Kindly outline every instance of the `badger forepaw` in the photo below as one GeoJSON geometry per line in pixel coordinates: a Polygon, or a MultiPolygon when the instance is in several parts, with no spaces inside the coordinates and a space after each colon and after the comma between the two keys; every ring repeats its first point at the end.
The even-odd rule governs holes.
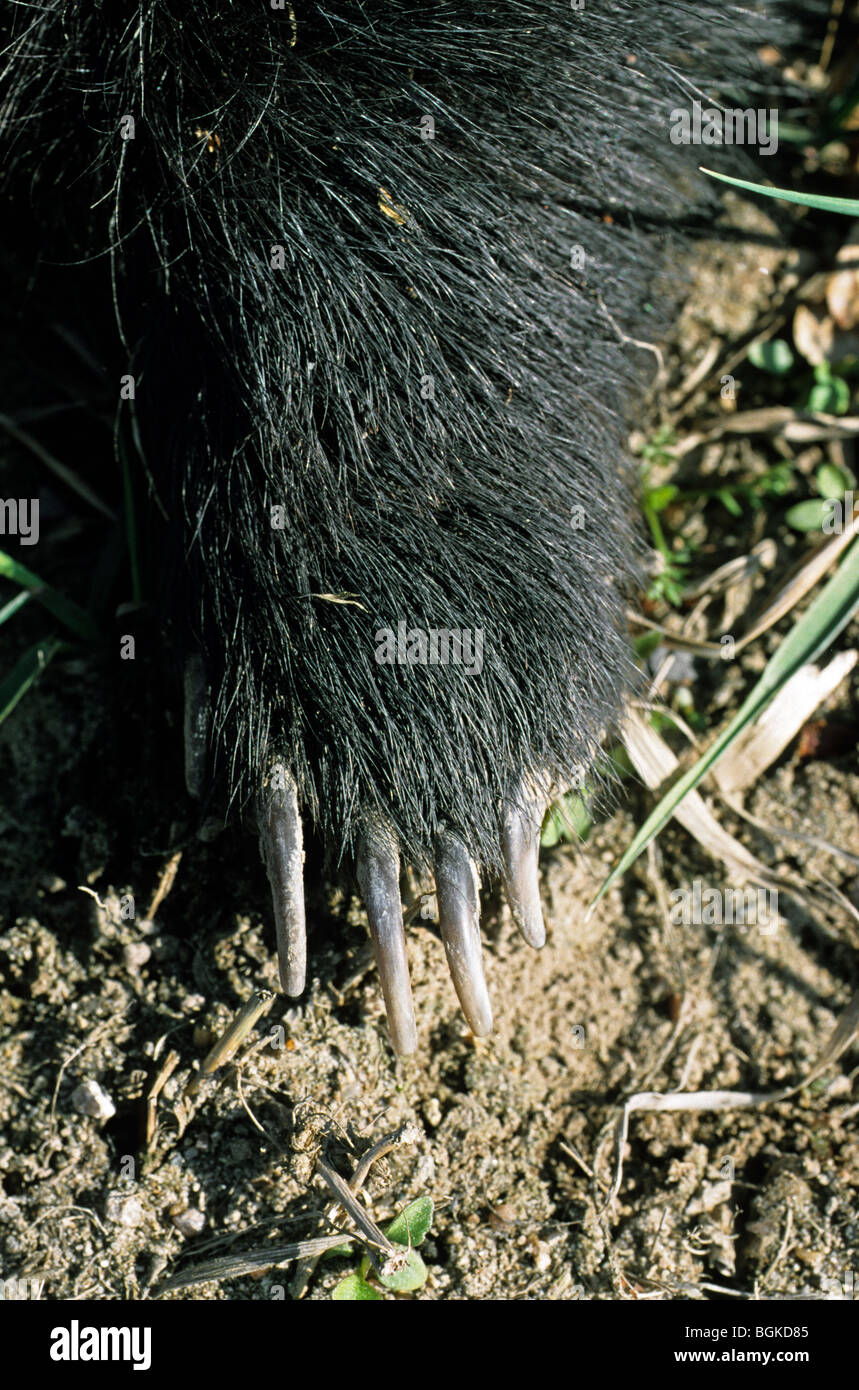
{"type": "MultiPolygon", "coordinates": [[[[356,852],[356,877],[367,915],[393,1046],[398,1055],[409,1056],[417,1049],[417,1032],[410,980],[400,888],[400,852],[394,830],[376,815],[366,819],[356,852]]],[[[260,844],[271,888],[282,990],[293,997],[303,991],[306,968],[306,937],[302,865],[302,831],[295,782],[278,766],[269,777],[260,801],[260,844]]],[[[480,885],[477,866],[461,838],[446,828],[438,834],[434,848],[434,867],[440,931],[451,976],[466,1022],[477,1037],[492,1032],[493,1014],[485,980],[480,937],[480,885]]],[[[539,948],[545,940],[538,879],[538,851],[543,802],[532,795],[507,809],[502,828],[503,881],[513,917],[528,945],[539,948]]]]}
{"type": "MultiPolygon", "coordinates": [[[[400,888],[400,848],[395,830],[377,814],[365,816],[356,851],[356,877],[367,915],[393,1046],[398,1055],[409,1056],[417,1049],[417,1032],[409,972],[400,888]]],[[[281,987],[286,996],[297,997],[305,991],[307,966],[303,833],[297,783],[282,762],[272,762],[264,778],[257,805],[260,850],[271,892],[281,987]]],[[[462,838],[446,827],[435,838],[433,857],[440,931],[453,984],[467,1023],[476,1036],[485,1036],[493,1030],[493,1014],[484,974],[480,936],[480,884],[478,867],[462,838]]],[[[538,859],[541,827],[549,792],[530,779],[520,779],[499,817],[501,877],[514,922],[527,943],[538,950],[546,938],[539,890],[538,859]]],[[[186,779],[190,795],[199,795],[207,753],[211,697],[199,657],[189,660],[185,675],[185,743],[186,779]]]]}

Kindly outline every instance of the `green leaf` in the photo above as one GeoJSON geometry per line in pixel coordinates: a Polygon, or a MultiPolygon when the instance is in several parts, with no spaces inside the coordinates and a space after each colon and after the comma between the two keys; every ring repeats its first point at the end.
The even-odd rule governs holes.
{"type": "Polygon", "coordinates": [[[560,821],[556,811],[552,811],[547,818],[541,834],[540,844],[541,848],[554,848],[562,841],[564,828],[560,821]]]}
{"type": "Polygon", "coordinates": [[[846,414],[850,407],[851,395],[849,385],[841,377],[833,375],[825,379],[819,380],[812,386],[800,408],[815,412],[836,415],[846,414]]]}
{"type": "Polygon", "coordinates": [[[540,842],[542,847],[551,848],[563,841],[587,840],[592,826],[592,820],[586,803],[580,792],[569,793],[557,806],[551,808],[545,822],[540,842]]]}
{"type": "Polygon", "coordinates": [[[323,1259],[334,1257],[342,1258],[351,1256],[354,1248],[353,1242],[347,1241],[342,1244],[332,1247],[323,1253],[321,1257],[323,1259]]]}
{"type": "Polygon", "coordinates": [[[742,516],[742,509],[731,491],[727,488],[721,488],[717,490],[716,495],[730,515],[736,518],[742,516]]]}
{"type": "Polygon", "coordinates": [[[666,708],[664,712],[659,710],[655,710],[650,714],[648,722],[653,729],[661,735],[666,732],[672,732],[677,726],[677,721],[673,716],[671,710],[666,708]]]}
{"type": "Polygon", "coordinates": [[[669,425],[659,428],[637,451],[640,457],[648,464],[655,462],[669,462],[674,460],[669,450],[677,441],[676,433],[669,425]]]}
{"type": "Polygon", "coordinates": [[[432,1199],[428,1196],[422,1196],[408,1205],[386,1228],[385,1233],[392,1242],[407,1246],[414,1247],[422,1243],[431,1225],[434,1209],[432,1199]]]}
{"type": "Polygon", "coordinates": [[[635,771],[626,749],[623,744],[619,744],[608,750],[608,761],[615,775],[625,778],[635,775],[635,771]]]}
{"type": "Polygon", "coordinates": [[[842,498],[849,485],[849,482],[844,471],[831,463],[824,463],[818,469],[815,476],[815,480],[820,494],[823,498],[833,499],[842,498]]]}
{"type": "Polygon", "coordinates": [[[789,464],[785,463],[775,465],[769,469],[765,475],[758,481],[757,485],[760,492],[765,495],[783,496],[793,488],[795,479],[793,467],[789,464]]]}
{"type": "Polygon", "coordinates": [[[796,145],[810,145],[815,143],[815,135],[808,126],[792,121],[782,120],[780,115],[778,125],[778,135],[779,145],[786,143],[796,145]]]}
{"type": "Polygon", "coordinates": [[[774,375],[784,375],[790,372],[794,365],[794,354],[788,342],[782,339],[774,339],[770,341],[752,344],[748,353],[748,358],[752,365],[764,371],[774,375]]]}
{"type": "Polygon", "coordinates": [[[26,590],[66,626],[85,641],[94,641],[98,639],[98,630],[91,616],[78,605],[58,592],[7,553],[0,551],[0,576],[10,579],[26,590]]]}
{"type": "Polygon", "coordinates": [[[790,508],[785,515],[786,522],[792,529],[806,533],[821,530],[825,518],[828,513],[825,499],[818,498],[801,502],[790,508]]]}
{"type": "Polygon", "coordinates": [[[340,1281],[333,1290],[332,1297],[333,1301],[383,1301],[383,1296],[371,1286],[358,1274],[353,1272],[340,1281]]]}
{"type": "Polygon", "coordinates": [[[643,661],[647,660],[656,649],[663,642],[663,634],[659,632],[647,631],[633,640],[633,648],[637,656],[643,661]]]}
{"type": "Polygon", "coordinates": [[[829,211],[854,217],[859,216],[859,200],[839,198],[830,196],[803,194],[792,190],[779,189],[735,178],[701,167],[700,171],[722,182],[755,193],[815,209],[829,211]]]}
{"type": "Polygon", "coordinates": [[[666,824],[685,795],[696,787],[738,735],[754,720],[796,671],[814,660],[831,645],[859,609],[859,541],[853,541],[840,566],[769,660],[762,675],[734,717],[697,762],[677,779],[656,805],[600,888],[591,905],[596,903],[639,856],[666,824]]]}
{"type": "Polygon", "coordinates": [[[59,650],[67,645],[56,638],[52,637],[43,642],[36,643],[26,651],[6,677],[0,683],[0,724],[8,716],[26,692],[39,677],[59,650]]]}
{"type": "Polygon", "coordinates": [[[649,490],[647,496],[647,504],[654,512],[662,512],[675,498],[679,492],[679,488],[673,484],[667,484],[649,490]]]}
{"type": "Polygon", "coordinates": [[[428,1274],[427,1268],[419,1253],[416,1249],[410,1249],[404,1252],[404,1261],[401,1268],[390,1274],[380,1276],[380,1281],[385,1288],[395,1292],[412,1292],[422,1287],[426,1281],[428,1274]]]}

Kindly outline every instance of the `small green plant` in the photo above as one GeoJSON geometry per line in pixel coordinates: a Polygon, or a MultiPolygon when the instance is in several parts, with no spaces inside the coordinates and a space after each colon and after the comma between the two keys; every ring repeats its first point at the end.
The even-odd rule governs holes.
{"type": "Polygon", "coordinates": [[[676,462],[670,448],[676,441],[673,430],[662,426],[638,451],[641,460],[642,508],[659,561],[659,569],[651,581],[647,594],[649,601],[677,607],[682,603],[689,572],[697,548],[678,534],[669,540],[663,522],[664,515],[670,507],[681,511],[684,506],[717,500],[733,518],[739,517],[745,508],[758,509],[766,496],[782,496],[795,486],[790,464],[779,463],[751,481],[733,481],[709,488],[684,489],[673,483],[651,484],[651,468],[676,462]]]}
{"type": "MultiPolygon", "coordinates": [[[[734,518],[741,514],[744,506],[758,509],[766,497],[782,497],[797,488],[797,478],[790,464],[781,462],[750,482],[733,482],[706,489],[682,489],[672,483],[650,484],[652,467],[669,465],[675,461],[671,449],[676,440],[670,427],[663,426],[640,448],[643,510],[660,563],[659,571],[652,580],[646,596],[652,601],[678,607],[681,603],[695,549],[680,536],[667,538],[663,516],[670,508],[717,499],[734,518]]],[[[821,363],[797,382],[796,409],[842,416],[850,410],[852,401],[851,378],[859,374],[859,364],[852,360],[837,364],[821,363]]],[[[859,200],[810,195],[759,185],[704,169],[705,173],[721,181],[752,192],[822,210],[853,216],[859,215],[859,200]]],[[[819,529],[827,500],[842,495],[850,479],[836,484],[832,478],[820,478],[826,469],[820,469],[817,476],[818,498],[798,503],[787,512],[787,523],[799,531],[819,529]]],[[[790,344],[781,338],[753,345],[748,354],[751,364],[769,375],[785,377],[796,371],[796,357],[790,344]]]]}
{"type": "Polygon", "coordinates": [[[832,502],[841,500],[847,491],[856,485],[854,474],[826,462],[817,469],[814,480],[818,496],[798,503],[789,509],[784,520],[795,530],[806,533],[824,530],[827,519],[832,517],[832,502]]]}
{"type": "Polygon", "coordinates": [[[837,367],[825,361],[815,365],[813,373],[814,379],[800,403],[800,409],[834,415],[845,415],[850,411],[852,394],[848,377],[850,373],[839,363],[837,367]]]}
{"type": "Polygon", "coordinates": [[[655,467],[664,467],[675,462],[671,447],[676,441],[676,436],[669,427],[663,426],[640,447],[643,514],[649,528],[654,548],[660,558],[660,567],[650,584],[647,597],[653,602],[663,602],[673,605],[679,605],[692,552],[688,547],[671,544],[666,538],[660,515],[675,501],[679,491],[674,484],[652,485],[650,481],[651,470],[655,467]]]}
{"type": "MultiPolygon", "coordinates": [[[[756,510],[764,505],[765,499],[784,497],[797,489],[797,476],[791,464],[781,461],[749,481],[733,480],[709,488],[682,488],[675,483],[649,484],[649,473],[654,464],[664,465],[673,461],[669,448],[674,439],[669,430],[661,429],[640,449],[642,488],[642,509],[650,531],[653,546],[659,558],[659,571],[652,579],[647,592],[649,601],[676,607],[681,605],[697,547],[683,538],[682,531],[670,539],[666,532],[664,515],[670,507],[682,516],[683,509],[716,501],[734,518],[740,517],[746,509],[756,510]]],[[[762,359],[771,364],[766,369],[782,375],[788,358],[779,352],[762,359]]],[[[820,490],[823,498],[834,495],[820,490]]],[[[817,509],[822,512],[824,501],[817,509]]]]}
{"type": "Polygon", "coordinates": [[[593,823],[585,793],[575,791],[566,795],[556,804],[550,807],[543,825],[540,842],[542,848],[552,848],[562,842],[582,843],[588,839],[593,823]]]}
{"type": "MultiPolygon", "coordinates": [[[[105,640],[105,619],[116,609],[114,587],[125,557],[129,567],[129,576],[120,582],[129,585],[134,605],[142,604],[140,549],[131,470],[124,438],[118,434],[116,440],[122,469],[123,489],[123,514],[121,518],[73,469],[51,455],[10,417],[0,414],[0,429],[38,456],[41,463],[108,525],[95,552],[89,550],[85,563],[92,584],[89,604],[86,608],[43,579],[6,551],[0,550],[0,581],[8,581],[15,589],[7,600],[4,589],[0,595],[0,627],[29,606],[43,610],[65,630],[62,637],[49,630],[25,650],[11,670],[0,675],[0,723],[4,721],[56,657],[81,650],[80,643],[94,648],[105,640]]],[[[135,424],[132,420],[132,438],[140,451],[135,424]]]]}
{"type": "MultiPolygon", "coordinates": [[[[796,377],[794,405],[796,409],[806,412],[845,415],[850,411],[853,392],[850,379],[859,375],[859,366],[853,356],[836,363],[825,361],[816,364],[811,372],[802,370],[796,377]]],[[[751,364],[768,375],[786,377],[795,371],[797,364],[792,347],[785,339],[776,339],[755,345],[749,350],[748,359],[751,364]]]]}
{"type": "MultiPolygon", "coordinates": [[[[851,408],[853,392],[850,380],[859,374],[859,367],[854,358],[835,364],[825,361],[816,365],[812,373],[805,371],[796,382],[796,409],[839,416],[846,414],[851,408]]],[[[792,529],[807,533],[821,530],[831,510],[830,502],[843,499],[846,492],[856,486],[855,474],[826,461],[817,469],[814,476],[814,487],[818,496],[797,502],[785,513],[785,521],[792,529]]],[[[770,375],[786,377],[794,368],[796,359],[788,341],[777,339],[756,345],[756,350],[749,352],[749,361],[758,369],[770,375]]]]}
{"type": "Polygon", "coordinates": [[[791,345],[784,339],[777,338],[751,344],[747,355],[748,361],[756,368],[770,375],[785,376],[795,369],[795,356],[791,345]]]}
{"type": "Polygon", "coordinates": [[[646,478],[649,468],[653,466],[666,466],[675,462],[675,457],[671,451],[672,446],[677,443],[675,431],[670,426],[661,426],[650,439],[644,442],[639,451],[639,455],[643,461],[643,474],[646,478]]]}
{"type": "MultiPolygon", "coordinates": [[[[424,1286],[428,1275],[428,1270],[416,1247],[422,1243],[430,1227],[433,1215],[433,1203],[430,1197],[422,1196],[407,1206],[385,1229],[385,1235],[393,1244],[403,1247],[403,1260],[388,1261],[394,1267],[380,1274],[374,1272],[369,1256],[364,1256],[358,1269],[345,1276],[335,1287],[331,1298],[336,1301],[381,1301],[387,1293],[411,1293],[424,1286]]],[[[345,1245],[330,1251],[330,1255],[349,1253],[352,1247],[345,1245]]]]}

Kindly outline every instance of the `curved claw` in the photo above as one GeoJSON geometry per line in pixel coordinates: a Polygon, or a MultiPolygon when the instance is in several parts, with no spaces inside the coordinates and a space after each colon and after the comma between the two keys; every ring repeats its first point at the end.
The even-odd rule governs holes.
{"type": "Polygon", "coordinates": [[[281,987],[288,996],[295,997],[303,992],[306,979],[306,930],[303,882],[303,836],[295,781],[279,764],[272,769],[262,793],[259,812],[260,846],[271,889],[276,933],[281,987]]]}
{"type": "Polygon", "coordinates": [[[184,700],[183,732],[184,736],[184,772],[187,791],[192,798],[199,799],[203,789],[207,769],[209,736],[211,720],[211,696],[202,656],[196,651],[186,658],[183,678],[184,700]]]}
{"type": "Polygon", "coordinates": [[[538,871],[540,828],[545,807],[543,802],[525,794],[506,810],[501,835],[501,843],[503,858],[503,883],[513,919],[526,942],[537,950],[545,944],[546,934],[540,898],[538,871]]]}
{"type": "Polygon", "coordinates": [[[357,878],[368,916],[374,952],[382,988],[393,1046],[397,1053],[404,1056],[412,1055],[417,1047],[417,1034],[406,950],[399,882],[399,851],[393,832],[381,824],[373,823],[365,829],[357,852],[357,878]]]}
{"type": "Polygon", "coordinates": [[[454,986],[467,1022],[475,1035],[484,1036],[491,1032],[493,1024],[492,1011],[484,977],[479,929],[479,886],[476,869],[462,842],[452,834],[445,832],[438,836],[435,873],[440,929],[454,986]]]}

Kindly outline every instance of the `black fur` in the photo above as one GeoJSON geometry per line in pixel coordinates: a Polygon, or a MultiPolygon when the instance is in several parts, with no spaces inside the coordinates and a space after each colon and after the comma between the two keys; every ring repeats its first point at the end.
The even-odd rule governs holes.
{"type": "Polygon", "coordinates": [[[104,348],[113,372],[135,376],[135,416],[152,485],[172,524],[189,651],[199,644],[214,694],[213,757],[241,802],[255,795],[273,756],[294,770],[301,803],[336,852],[351,846],[362,816],[376,809],[390,819],[408,856],[424,861],[442,821],[456,829],[484,865],[497,867],[500,810],[523,773],[567,783],[592,760],[630,677],[621,611],[635,572],[634,501],[623,445],[629,410],[649,361],[624,335],[654,335],[660,318],[647,310],[669,225],[687,209],[701,152],[668,142],[669,111],[699,95],[762,105],[752,79],[754,37],[773,38],[772,25],[729,4],[593,0],[579,13],[563,0],[436,0],[296,0],[277,10],[257,0],[196,6],[181,0],[46,0],[40,7],[8,2],[2,117],[13,210],[35,209],[49,261],[78,262],[115,297],[124,350],[104,348]],[[483,667],[378,664],[377,632],[408,627],[483,630],[483,667]],[[584,248],[584,269],[572,269],[573,247],[584,248]],[[125,116],[134,117],[134,138],[121,138],[125,116]],[[272,507],[283,507],[283,530],[272,526],[272,507]]]}

